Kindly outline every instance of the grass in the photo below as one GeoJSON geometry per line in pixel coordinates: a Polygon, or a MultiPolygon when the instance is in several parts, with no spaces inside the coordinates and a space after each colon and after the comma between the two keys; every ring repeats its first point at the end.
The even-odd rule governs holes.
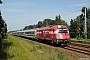
{"type": "Polygon", "coordinates": [[[2,50],[2,53],[0,53],[0,57],[1,55],[0,60],[76,60],[73,56],[69,55],[66,54],[57,50],[49,48],[50,47],[43,46],[39,44],[29,41],[23,40],[21,38],[9,35],[7,39],[5,40],[6,44],[5,42],[4,46],[2,50]]]}
{"type": "Polygon", "coordinates": [[[80,38],[71,38],[72,41],[79,41],[86,42],[90,42],[90,39],[86,39],[80,38]]]}

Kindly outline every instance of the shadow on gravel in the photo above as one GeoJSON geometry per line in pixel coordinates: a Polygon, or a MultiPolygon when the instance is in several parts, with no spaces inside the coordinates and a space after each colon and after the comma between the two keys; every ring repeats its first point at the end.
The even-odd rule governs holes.
{"type": "Polygon", "coordinates": [[[7,42],[5,39],[5,43],[3,43],[1,48],[0,49],[0,60],[7,60],[7,57],[10,55],[7,53],[7,49],[13,44],[11,42],[7,42]]]}

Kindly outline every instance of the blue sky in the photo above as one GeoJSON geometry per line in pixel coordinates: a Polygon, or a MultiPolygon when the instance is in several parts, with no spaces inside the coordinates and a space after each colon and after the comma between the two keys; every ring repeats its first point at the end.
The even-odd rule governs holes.
{"type": "Polygon", "coordinates": [[[8,26],[8,30],[10,31],[11,30],[16,30],[23,29],[25,26],[30,25],[37,24],[38,21],[42,21],[47,18],[54,19],[55,19],[56,15],[60,15],[59,14],[61,15],[61,19],[65,20],[69,25],[70,23],[70,19],[72,19],[77,18],[75,17],[81,14],[81,13],[80,9],[81,10],[83,6],[85,6],[89,8],[90,6],[90,0],[1,0],[4,2],[2,3],[4,4],[0,5],[0,9],[2,12],[3,19],[5,20],[8,26]],[[76,12],[73,11],[78,11],[76,12]],[[73,13],[70,12],[75,12],[73,13]]]}

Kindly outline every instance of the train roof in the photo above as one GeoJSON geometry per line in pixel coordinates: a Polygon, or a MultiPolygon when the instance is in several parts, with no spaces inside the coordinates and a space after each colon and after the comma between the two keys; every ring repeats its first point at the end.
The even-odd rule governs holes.
{"type": "Polygon", "coordinates": [[[67,26],[63,25],[49,25],[51,26],[46,26],[39,28],[39,30],[51,28],[55,27],[60,28],[67,28],[67,26]]]}
{"type": "Polygon", "coordinates": [[[27,30],[17,31],[18,32],[26,32],[30,31],[34,31],[38,28],[34,29],[27,30]]]}

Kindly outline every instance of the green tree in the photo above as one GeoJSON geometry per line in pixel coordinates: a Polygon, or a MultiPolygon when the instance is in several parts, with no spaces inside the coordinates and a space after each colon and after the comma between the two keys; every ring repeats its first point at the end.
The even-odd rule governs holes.
{"type": "Polygon", "coordinates": [[[37,29],[38,28],[42,27],[43,24],[42,21],[39,21],[37,25],[37,29]]]}
{"type": "Polygon", "coordinates": [[[83,7],[82,10],[82,14],[78,16],[73,20],[74,19],[71,19],[70,24],[70,32],[71,38],[79,37],[80,39],[80,37],[84,38],[84,31],[85,27],[84,29],[85,25],[84,27],[85,19],[85,8],[86,8],[86,12],[87,24],[87,37],[90,38],[90,28],[89,30],[90,26],[90,8],[89,8],[83,7]],[[77,30],[77,31],[76,32],[76,30],[77,30]]]}
{"type": "Polygon", "coordinates": [[[67,21],[66,23],[64,19],[63,21],[60,16],[60,13],[58,17],[57,15],[55,18],[55,24],[57,25],[64,24],[62,25],[67,25],[67,21]]]}
{"type": "Polygon", "coordinates": [[[50,22],[48,22],[52,19],[44,19],[43,24],[43,26],[48,26],[50,22]]]}
{"type": "Polygon", "coordinates": [[[90,7],[87,11],[87,38],[89,38],[90,40],[90,7]]]}
{"type": "MultiPolygon", "coordinates": [[[[2,43],[1,39],[4,38],[4,33],[5,35],[4,31],[5,31],[4,27],[4,23],[5,23],[3,19],[2,20],[1,12],[0,10],[0,49],[1,51],[2,43]]],[[[2,4],[2,1],[0,0],[0,4],[2,4]]]]}
{"type": "MultiPolygon", "coordinates": [[[[64,21],[66,20],[62,20],[60,16],[60,13],[58,17],[57,15],[55,18],[55,20],[49,19],[45,19],[42,21],[40,21],[35,25],[36,24],[32,25],[36,27],[34,28],[39,28],[43,26],[56,25],[61,25],[59,24],[67,25],[68,27],[67,22],[64,21]]],[[[23,29],[29,29],[30,28],[31,30],[32,26],[27,26],[23,29]]]]}
{"type": "Polygon", "coordinates": [[[0,4],[4,3],[0,0],[0,4]]]}
{"type": "Polygon", "coordinates": [[[1,48],[2,43],[1,39],[4,39],[6,37],[7,29],[7,25],[4,20],[3,21],[1,14],[0,16],[0,50],[1,48]]]}
{"type": "Polygon", "coordinates": [[[24,26],[26,27],[22,30],[25,30],[34,29],[34,25],[28,25],[30,26],[24,26]]]}
{"type": "Polygon", "coordinates": [[[73,19],[75,20],[71,19],[70,24],[70,35],[73,39],[74,38],[76,37],[78,33],[77,32],[77,23],[75,19],[73,19]]]}
{"type": "Polygon", "coordinates": [[[55,24],[57,25],[61,23],[60,17],[58,16],[56,16],[55,19],[55,24]]]}
{"type": "Polygon", "coordinates": [[[82,14],[78,16],[74,19],[75,20],[71,19],[70,24],[70,31],[71,35],[70,33],[71,37],[72,38],[76,38],[76,37],[80,38],[85,36],[83,36],[84,28],[84,22],[83,15],[82,14]],[[74,36],[73,37],[73,35],[74,35],[74,36]]]}

